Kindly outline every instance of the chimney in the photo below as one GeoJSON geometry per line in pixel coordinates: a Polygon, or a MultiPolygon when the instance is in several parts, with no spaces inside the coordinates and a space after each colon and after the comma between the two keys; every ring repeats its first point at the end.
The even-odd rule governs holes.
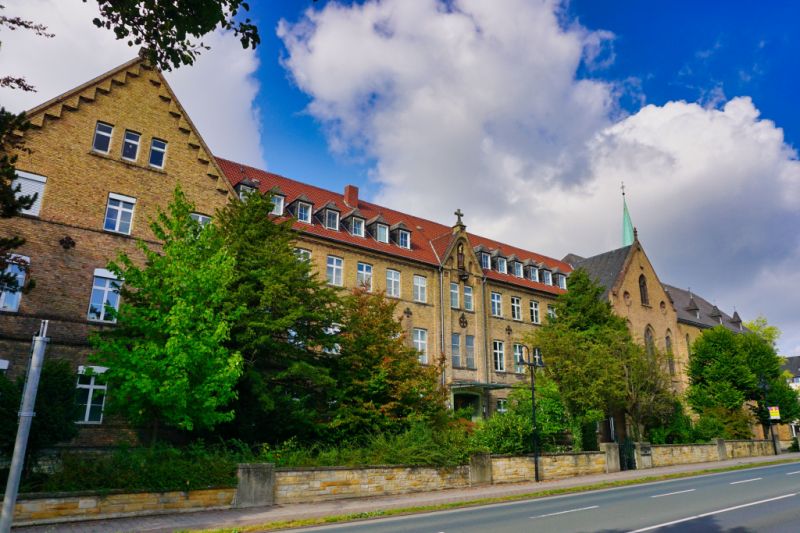
{"type": "Polygon", "coordinates": [[[346,205],[352,208],[358,208],[358,187],[351,185],[346,185],[344,192],[344,200],[346,205]]]}

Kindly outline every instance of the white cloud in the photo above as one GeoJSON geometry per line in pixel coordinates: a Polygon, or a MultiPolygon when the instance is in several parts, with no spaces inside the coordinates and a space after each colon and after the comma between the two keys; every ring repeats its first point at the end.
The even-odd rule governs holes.
{"type": "MultiPolygon", "coordinates": [[[[37,93],[0,89],[0,98],[6,108],[17,111],[31,108],[103,73],[136,56],[137,50],[114,38],[113,32],[95,28],[92,22],[97,13],[97,5],[89,2],[54,0],[6,0],[3,14],[17,16],[45,24],[55,37],[48,39],[23,30],[1,32],[0,71],[3,75],[22,75],[37,88],[37,93]]],[[[253,102],[259,87],[255,75],[259,62],[253,50],[243,50],[235,36],[217,33],[203,40],[213,48],[201,56],[194,66],[181,68],[165,75],[205,140],[216,154],[264,167],[260,140],[259,113],[253,102]]]]}
{"type": "Polygon", "coordinates": [[[554,1],[386,0],[350,6],[329,3],[320,10],[308,10],[298,23],[281,23],[279,33],[289,51],[284,63],[299,87],[311,97],[309,112],[326,126],[332,150],[359,151],[376,161],[372,174],[379,188],[376,201],[448,223],[447,213],[457,206],[465,210],[471,230],[559,257],[570,251],[590,255],[619,246],[621,211],[619,181],[627,182],[630,207],[645,247],[665,282],[690,287],[731,313],[734,304],[746,320],[762,313],[786,332],[782,346],[788,351],[800,344],[800,318],[791,306],[800,300],[800,282],[796,275],[800,246],[796,230],[800,225],[800,164],[775,123],[762,119],[750,98],[722,98],[707,106],[683,102],[645,107],[632,116],[622,117],[615,103],[621,88],[601,81],[575,78],[582,60],[597,65],[614,53],[605,43],[614,37],[565,20],[561,4],[554,1]]]}

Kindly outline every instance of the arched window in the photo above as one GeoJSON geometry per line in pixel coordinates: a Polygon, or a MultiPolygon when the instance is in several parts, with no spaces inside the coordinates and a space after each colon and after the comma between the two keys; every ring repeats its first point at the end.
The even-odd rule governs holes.
{"type": "Polygon", "coordinates": [[[668,369],[671,376],[675,376],[675,363],[674,358],[671,337],[671,333],[668,329],[665,338],[665,346],[667,357],[668,369]]]}
{"type": "Polygon", "coordinates": [[[647,354],[651,356],[654,354],[655,349],[655,345],[653,332],[652,328],[648,325],[645,330],[644,337],[645,346],[647,354]]]}
{"type": "Polygon", "coordinates": [[[639,278],[640,297],[642,305],[649,305],[649,299],[647,287],[647,282],[643,273],[639,278]]]}

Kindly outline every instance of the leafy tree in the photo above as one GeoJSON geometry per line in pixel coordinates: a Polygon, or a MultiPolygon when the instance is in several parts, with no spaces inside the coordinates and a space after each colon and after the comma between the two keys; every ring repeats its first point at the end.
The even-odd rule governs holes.
{"type": "Polygon", "coordinates": [[[670,378],[664,370],[668,366],[667,355],[653,347],[648,348],[631,341],[627,343],[627,350],[624,354],[624,358],[620,362],[624,372],[625,398],[626,413],[630,416],[634,440],[640,440],[648,427],[656,427],[662,425],[673,416],[676,397],[671,387],[670,378]]]}
{"type": "Polygon", "coordinates": [[[770,325],[767,321],[766,317],[760,315],[752,321],[748,321],[744,323],[745,328],[762,339],[771,346],[775,346],[781,334],[780,329],[776,326],[770,325]]]}
{"type": "Polygon", "coordinates": [[[279,222],[271,215],[272,205],[268,195],[250,194],[244,202],[232,202],[218,212],[216,222],[222,234],[226,248],[235,260],[233,279],[227,291],[228,307],[244,306],[247,310],[233,325],[229,346],[242,354],[244,361],[244,373],[238,385],[239,401],[235,404],[236,420],[224,428],[225,433],[253,442],[280,442],[294,436],[304,440],[312,440],[320,437],[328,410],[328,396],[335,383],[330,374],[330,353],[335,343],[334,326],[339,320],[338,295],[334,289],[321,282],[309,263],[295,253],[295,235],[289,222],[279,222]]]}
{"type": "Polygon", "coordinates": [[[400,321],[396,317],[397,302],[388,299],[381,293],[370,293],[360,288],[343,300],[343,311],[337,353],[331,358],[332,376],[337,382],[330,401],[333,407],[329,428],[335,441],[355,440],[373,433],[396,433],[408,427],[411,420],[423,420],[433,427],[440,427],[447,418],[443,389],[438,384],[439,373],[436,367],[420,365],[418,352],[407,344],[400,321]]]}
{"type": "Polygon", "coordinates": [[[157,250],[140,241],[137,245],[146,259],[142,268],[124,252],[108,268],[124,281],[120,291],[122,296],[116,327],[103,330],[91,339],[96,352],[91,359],[108,367],[110,411],[123,413],[134,424],[151,424],[154,442],[160,424],[186,430],[209,428],[234,417],[229,405],[236,396],[235,385],[241,374],[242,356],[227,345],[232,325],[242,312],[241,306],[231,306],[227,296],[235,275],[235,259],[224,247],[220,231],[212,224],[202,227],[190,217],[193,206],[178,187],[166,213],[162,211],[150,225],[156,237],[163,242],[163,249],[157,250]]]}

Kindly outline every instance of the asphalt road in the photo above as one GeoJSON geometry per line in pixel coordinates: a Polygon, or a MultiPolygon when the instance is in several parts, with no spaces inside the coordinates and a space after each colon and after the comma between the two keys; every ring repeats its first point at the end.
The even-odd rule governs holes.
{"type": "Polygon", "coordinates": [[[478,532],[483,533],[531,532],[538,533],[599,532],[607,533],[652,531],[661,533],[687,532],[708,533],[723,532],[748,533],[777,532],[800,533],[800,463],[786,464],[585,493],[472,508],[305,529],[301,531],[314,531],[366,533],[397,533],[401,532],[444,533],[478,532]]]}

